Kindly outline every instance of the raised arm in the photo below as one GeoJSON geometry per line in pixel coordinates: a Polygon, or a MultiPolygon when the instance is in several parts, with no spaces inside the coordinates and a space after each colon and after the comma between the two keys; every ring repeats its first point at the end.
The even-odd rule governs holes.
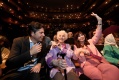
{"type": "Polygon", "coordinates": [[[100,29],[102,30],[102,18],[100,17],[96,14],[92,12],[92,14],[91,15],[95,17],[97,20],[98,21],[97,28],[97,29],[101,30],[100,29]]]}
{"type": "Polygon", "coordinates": [[[100,38],[102,34],[102,18],[97,15],[97,14],[94,13],[90,14],[96,18],[98,22],[95,35],[91,38],[93,39],[88,39],[91,40],[93,44],[96,44],[100,38]]]}

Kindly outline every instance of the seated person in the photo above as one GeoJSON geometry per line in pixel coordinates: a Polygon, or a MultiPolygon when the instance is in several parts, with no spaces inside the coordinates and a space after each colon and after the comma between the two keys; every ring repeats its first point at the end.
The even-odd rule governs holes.
{"type": "Polygon", "coordinates": [[[50,73],[50,77],[54,80],[79,80],[78,74],[77,76],[74,71],[75,67],[72,61],[71,62],[72,57],[73,59],[77,59],[73,53],[73,50],[71,50],[71,46],[68,44],[67,44],[64,42],[67,38],[67,33],[63,30],[59,31],[57,33],[57,38],[58,42],[57,46],[51,45],[53,46],[45,58],[46,60],[46,62],[51,69],[50,73]]]}
{"type": "Polygon", "coordinates": [[[19,37],[14,39],[13,42],[11,49],[10,54],[6,62],[6,73],[2,78],[1,80],[40,80],[40,75],[39,73],[45,61],[45,57],[46,55],[45,53],[46,49],[46,45],[43,43],[42,42],[44,35],[45,37],[43,25],[41,23],[37,22],[33,22],[35,21],[31,22],[28,26],[28,30],[29,36],[19,37]]]}
{"type": "Polygon", "coordinates": [[[119,67],[119,48],[116,43],[117,37],[113,34],[108,34],[105,38],[104,46],[103,51],[103,55],[108,62],[119,67]]]}
{"type": "Polygon", "coordinates": [[[74,52],[76,56],[79,60],[79,64],[81,65],[79,69],[79,72],[80,74],[83,73],[92,80],[119,80],[119,69],[113,65],[109,64],[105,59],[99,52],[95,46],[96,42],[97,43],[101,36],[102,30],[102,20],[97,14],[93,13],[91,15],[97,18],[98,22],[98,25],[97,26],[95,35],[90,39],[87,40],[85,34],[81,32],[77,32],[74,37],[75,39],[75,41],[74,52]]]}
{"type": "Polygon", "coordinates": [[[72,32],[68,32],[68,39],[64,42],[69,44],[71,45],[74,45],[74,41],[73,34],[72,32]]]}
{"type": "Polygon", "coordinates": [[[0,75],[2,75],[2,68],[3,70],[6,66],[5,63],[8,57],[10,52],[9,47],[10,46],[9,43],[8,39],[4,36],[0,35],[0,75]]]}
{"type": "Polygon", "coordinates": [[[95,45],[98,50],[101,54],[102,56],[103,50],[104,45],[96,45],[98,44],[95,45]]]}

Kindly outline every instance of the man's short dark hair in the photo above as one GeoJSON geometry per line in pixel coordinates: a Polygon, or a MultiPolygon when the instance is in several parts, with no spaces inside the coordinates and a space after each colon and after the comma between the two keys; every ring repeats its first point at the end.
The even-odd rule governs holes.
{"type": "Polygon", "coordinates": [[[34,33],[38,31],[39,29],[43,28],[43,24],[42,24],[38,22],[32,21],[32,22],[28,24],[28,35],[32,36],[31,35],[31,32],[35,32],[34,33]]]}

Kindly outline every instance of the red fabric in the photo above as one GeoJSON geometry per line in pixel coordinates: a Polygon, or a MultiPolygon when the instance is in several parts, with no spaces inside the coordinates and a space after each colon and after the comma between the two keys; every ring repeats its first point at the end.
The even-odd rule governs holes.
{"type": "Polygon", "coordinates": [[[93,54],[92,52],[90,55],[91,56],[94,58],[99,60],[100,62],[102,58],[98,56],[93,54]]]}
{"type": "Polygon", "coordinates": [[[119,26],[113,25],[107,28],[103,31],[103,32],[105,38],[108,34],[113,33],[118,33],[119,31],[119,26]]]}

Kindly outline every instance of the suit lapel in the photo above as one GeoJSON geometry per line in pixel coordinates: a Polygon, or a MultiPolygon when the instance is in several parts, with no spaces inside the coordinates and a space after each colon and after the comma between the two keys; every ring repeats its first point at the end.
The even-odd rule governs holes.
{"type": "Polygon", "coordinates": [[[30,47],[29,36],[25,37],[24,41],[25,39],[24,43],[26,46],[27,50],[30,50],[30,47]]]}

